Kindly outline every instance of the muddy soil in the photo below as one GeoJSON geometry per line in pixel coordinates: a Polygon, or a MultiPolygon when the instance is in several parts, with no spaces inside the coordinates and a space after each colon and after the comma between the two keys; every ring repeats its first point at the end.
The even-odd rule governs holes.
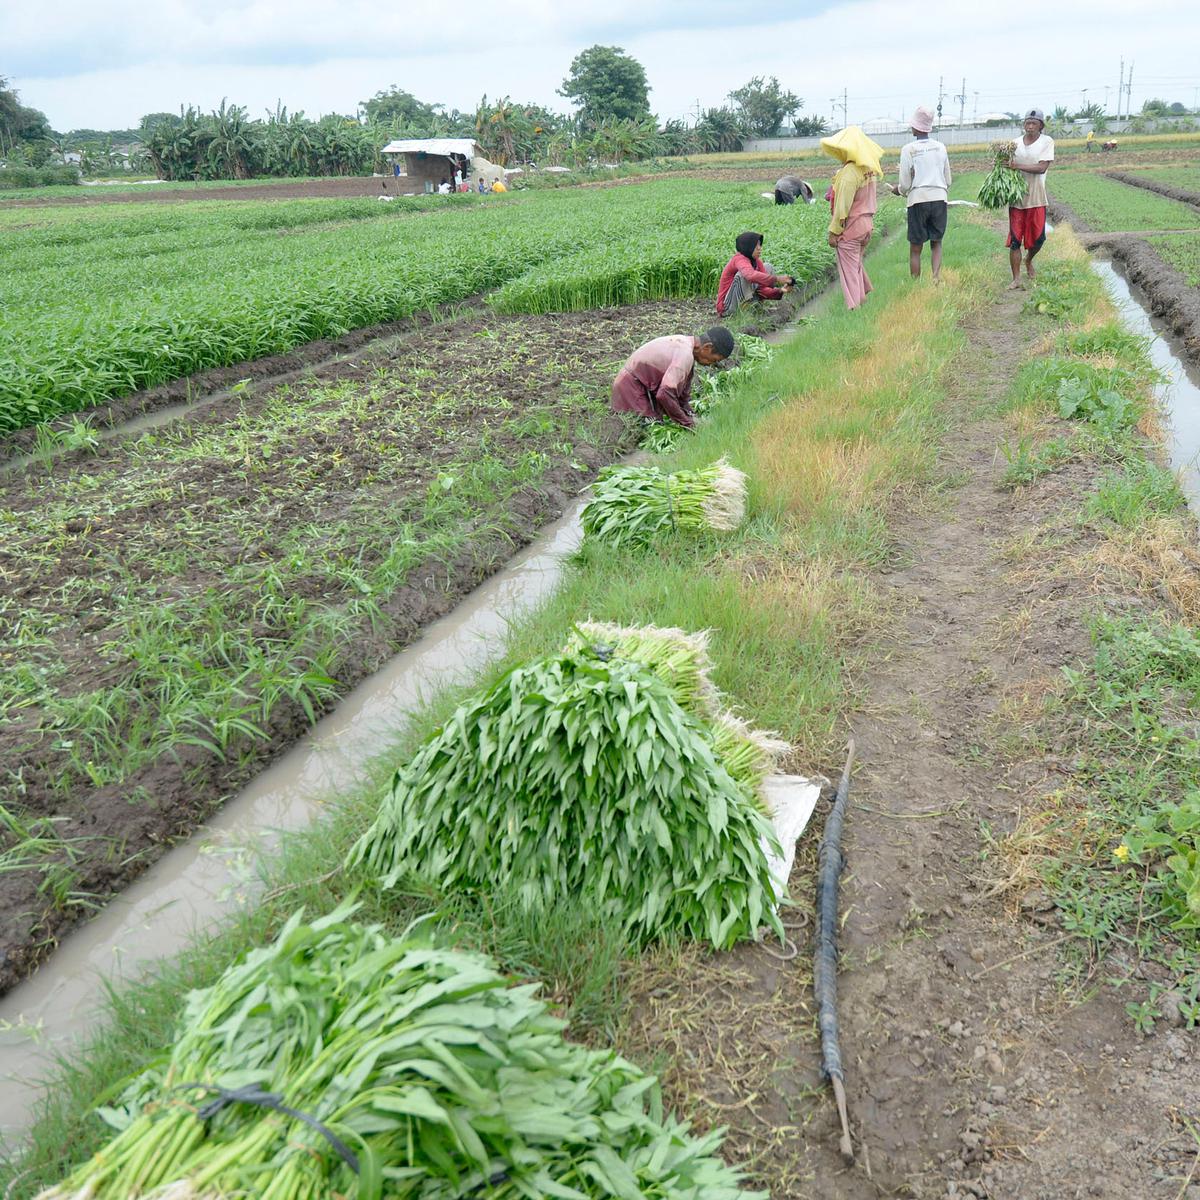
{"type": "MultiPolygon", "coordinates": [[[[339,652],[333,673],[342,695],[420,633],[561,513],[599,469],[635,446],[638,427],[607,412],[608,387],[616,365],[638,342],[664,333],[702,329],[713,321],[710,301],[693,299],[540,317],[498,316],[479,304],[452,320],[408,327],[381,341],[367,342],[369,331],[269,360],[216,371],[128,401],[128,412],[155,406],[187,391],[202,398],[181,417],[146,434],[111,437],[99,449],[0,474],[0,504],[8,532],[0,554],[9,617],[36,624],[39,636],[9,646],[0,635],[0,671],[26,660],[49,673],[59,699],[115,688],[139,698],[147,673],[136,652],[125,653],[131,611],[172,612],[190,624],[213,596],[235,642],[266,646],[287,635],[272,624],[255,570],[269,563],[287,579],[286,594],[318,608],[341,609],[356,596],[352,579],[377,568],[392,546],[357,527],[384,512],[394,529],[425,529],[432,497],[472,470],[506,471],[490,506],[442,521],[453,545],[416,564],[339,652]],[[288,442],[260,461],[229,451],[230,432],[273,405],[309,404],[319,397],[288,442]],[[313,563],[353,563],[352,573],[288,567],[299,546],[313,563]],[[247,376],[258,380],[253,390],[202,392],[247,376]]],[[[69,895],[47,886],[48,872],[29,869],[0,873],[0,991],[6,990],[50,952],[58,937],[86,911],[129,883],[171,843],[193,832],[225,798],[304,734],[310,723],[300,703],[283,698],[260,723],[262,739],[240,739],[222,758],[182,737],[170,738],[153,760],[113,782],[89,783],[45,700],[32,699],[0,720],[1,800],[24,819],[47,819],[68,850],[47,860],[70,885],[69,895]]],[[[758,317],[764,329],[786,322],[804,300],[798,294],[758,317]]]]}
{"type": "Polygon", "coordinates": [[[190,187],[161,188],[151,184],[126,190],[120,188],[80,187],[80,195],[45,197],[31,196],[0,201],[2,207],[31,207],[69,205],[85,206],[118,203],[185,203],[199,200],[218,201],[311,198],[335,198],[374,197],[384,191],[395,194],[405,191],[404,187],[398,188],[391,177],[366,176],[294,181],[281,180],[265,181],[261,184],[230,187],[213,187],[200,183],[190,187]]]}
{"type": "MultiPolygon", "coordinates": [[[[1154,316],[1162,320],[1179,340],[1185,357],[1192,366],[1200,366],[1200,290],[1190,285],[1182,273],[1159,256],[1143,234],[1129,233],[1092,234],[1089,227],[1068,204],[1052,199],[1048,212],[1055,223],[1070,224],[1088,247],[1102,247],[1123,266],[1130,280],[1139,287],[1154,316]]],[[[1115,176],[1125,182],[1135,182],[1134,177],[1115,176]]],[[[1186,231],[1184,236],[1193,236],[1195,231],[1186,231]]]]}
{"type": "MultiPolygon", "coordinates": [[[[1061,952],[1065,936],[1054,904],[1028,881],[1005,892],[1008,870],[991,841],[1014,831],[1027,807],[1065,782],[1072,768],[1069,748],[1053,739],[1044,747],[1027,734],[1063,667],[1090,659],[1087,619],[1102,585],[1114,601],[1144,610],[1149,598],[1123,592],[1073,563],[1098,537],[1075,519],[1103,468],[1077,461],[1017,492],[1002,489],[1004,424],[988,414],[1034,339],[1019,313],[1024,296],[1000,291],[967,329],[971,345],[952,371],[950,402],[959,422],[940,459],[948,487],[940,500],[895,521],[896,554],[876,579],[892,618],[885,651],[858,681],[869,700],[849,721],[859,751],[843,847],[848,865],[842,888],[841,1043],[857,1159],[849,1168],[841,1161],[833,1098],[821,1084],[811,989],[812,930],[802,922],[792,930],[800,955],[788,962],[758,946],[715,960],[701,957],[645,984],[630,1035],[645,1051],[667,1051],[667,1085],[713,1123],[730,1125],[729,1153],[787,1200],[876,1200],[881,1197],[1059,1200],[1077,1197],[1192,1199],[1187,1183],[1199,1150],[1182,1118],[1200,1110],[1200,1032],[1170,1027],[1143,1041],[1103,978],[1121,973],[1110,963],[1080,986],[1063,984],[1061,952]],[[1015,547],[1044,521],[1055,531],[1054,551],[1027,559],[1015,547]]],[[[811,896],[814,846],[809,844],[790,884],[795,894],[811,896]]]]}
{"type": "Polygon", "coordinates": [[[1192,365],[1200,366],[1200,290],[1190,285],[1182,273],[1162,259],[1148,242],[1134,238],[1121,238],[1107,244],[1113,258],[1121,263],[1131,281],[1141,289],[1155,317],[1160,318],[1180,340],[1187,358],[1192,365]]]}
{"type": "Polygon", "coordinates": [[[1117,171],[1104,172],[1108,178],[1171,198],[1196,207],[1200,207],[1200,193],[1141,175],[1117,171]]]}

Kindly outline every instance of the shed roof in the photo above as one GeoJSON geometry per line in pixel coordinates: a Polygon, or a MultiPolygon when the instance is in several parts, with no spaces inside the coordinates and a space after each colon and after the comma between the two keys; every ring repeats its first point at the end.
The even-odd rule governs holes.
{"type": "Polygon", "coordinates": [[[442,138],[440,139],[401,139],[390,142],[383,149],[383,153],[389,154],[410,153],[422,153],[445,156],[454,154],[470,158],[479,154],[479,148],[472,138],[442,138]]]}

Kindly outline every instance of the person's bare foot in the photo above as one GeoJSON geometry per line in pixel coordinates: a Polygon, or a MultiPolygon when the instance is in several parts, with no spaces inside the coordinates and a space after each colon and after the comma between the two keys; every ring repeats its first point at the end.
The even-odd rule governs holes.
{"type": "Polygon", "coordinates": [[[1013,279],[1008,286],[1008,290],[1023,290],[1023,283],[1018,279],[1013,279]]]}

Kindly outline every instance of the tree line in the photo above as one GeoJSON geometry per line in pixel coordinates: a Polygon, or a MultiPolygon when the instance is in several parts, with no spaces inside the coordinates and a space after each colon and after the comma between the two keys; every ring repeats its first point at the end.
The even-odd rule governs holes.
{"type": "Polygon", "coordinates": [[[62,136],[51,129],[43,113],[21,106],[16,92],[0,77],[0,157],[12,164],[39,166],[64,159],[69,151],[80,153],[83,173],[109,172],[127,160],[130,169],[173,180],[247,179],[262,176],[362,175],[388,168],[379,151],[394,138],[471,137],[491,160],[501,165],[524,163],[572,167],[693,153],[739,150],[746,138],[775,135],[787,126],[802,134],[828,131],[821,117],[802,117],[803,99],[782,87],[776,77],[756,76],[728,95],[728,103],[698,111],[691,120],[673,119],[660,123],[651,111],[644,67],[619,47],[596,45],[576,55],[559,91],[574,111],[556,112],[541,105],[484,95],[472,112],[423,101],[396,84],[361,102],[355,115],[328,114],[315,120],[280,104],[262,118],[253,118],[246,107],[226,101],[209,113],[194,106],[144,115],[136,129],[121,131],[80,130],[62,136]]]}

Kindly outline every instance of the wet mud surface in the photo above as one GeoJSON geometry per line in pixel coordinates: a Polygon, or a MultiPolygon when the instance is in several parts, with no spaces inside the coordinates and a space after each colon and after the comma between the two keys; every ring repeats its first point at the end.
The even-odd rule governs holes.
{"type": "MultiPolygon", "coordinates": [[[[106,439],[98,450],[0,474],[0,508],[7,532],[0,550],[7,627],[0,639],[0,681],[16,705],[0,709],[0,803],[53,845],[24,868],[0,873],[0,990],[6,990],[47,955],[63,932],[133,879],[171,843],[186,836],[344,695],[556,519],[599,469],[634,447],[639,429],[607,411],[608,388],[618,363],[640,342],[663,333],[701,330],[714,322],[709,301],[694,300],[537,317],[504,317],[478,307],[444,323],[409,326],[383,341],[367,341],[369,331],[251,366],[252,389],[208,395],[182,417],[149,432],[106,439]],[[244,672],[250,735],[233,723],[221,739],[200,700],[181,724],[171,724],[171,680],[244,672]],[[308,696],[275,694],[268,711],[260,693],[268,661],[289,681],[318,664],[337,684],[308,696]],[[111,714],[97,719],[92,698],[111,714]],[[312,631],[328,633],[324,651],[312,631]]],[[[196,395],[247,376],[237,366],[180,384],[196,395]]],[[[784,324],[800,297],[767,310],[759,325],[784,324]]],[[[129,401],[129,412],[169,401],[159,390],[129,401]]]]}
{"type": "Polygon", "coordinates": [[[357,176],[300,181],[265,181],[260,185],[251,184],[231,187],[214,187],[199,183],[193,186],[163,188],[152,184],[124,189],[117,187],[79,187],[80,195],[45,197],[31,196],[0,201],[2,207],[35,207],[65,205],[84,206],[120,203],[184,203],[201,200],[218,201],[311,198],[348,198],[377,196],[385,190],[394,195],[398,190],[391,177],[357,176]]]}
{"type": "MultiPolygon", "coordinates": [[[[1086,245],[1106,250],[1117,261],[1121,263],[1130,280],[1140,288],[1153,316],[1162,320],[1179,340],[1188,362],[1193,366],[1200,366],[1200,289],[1190,286],[1181,272],[1163,260],[1145,238],[1149,236],[1161,236],[1161,231],[1145,234],[1093,234],[1088,226],[1069,205],[1053,199],[1048,210],[1054,223],[1070,224],[1086,245]]],[[[1123,182],[1133,182],[1133,177],[1121,177],[1123,182]]]]}
{"type": "Polygon", "coordinates": [[[1162,320],[1179,339],[1190,363],[1200,367],[1200,289],[1189,285],[1182,273],[1162,259],[1148,243],[1140,239],[1123,238],[1107,243],[1113,258],[1122,264],[1129,279],[1141,289],[1154,316],[1162,320]]]}

